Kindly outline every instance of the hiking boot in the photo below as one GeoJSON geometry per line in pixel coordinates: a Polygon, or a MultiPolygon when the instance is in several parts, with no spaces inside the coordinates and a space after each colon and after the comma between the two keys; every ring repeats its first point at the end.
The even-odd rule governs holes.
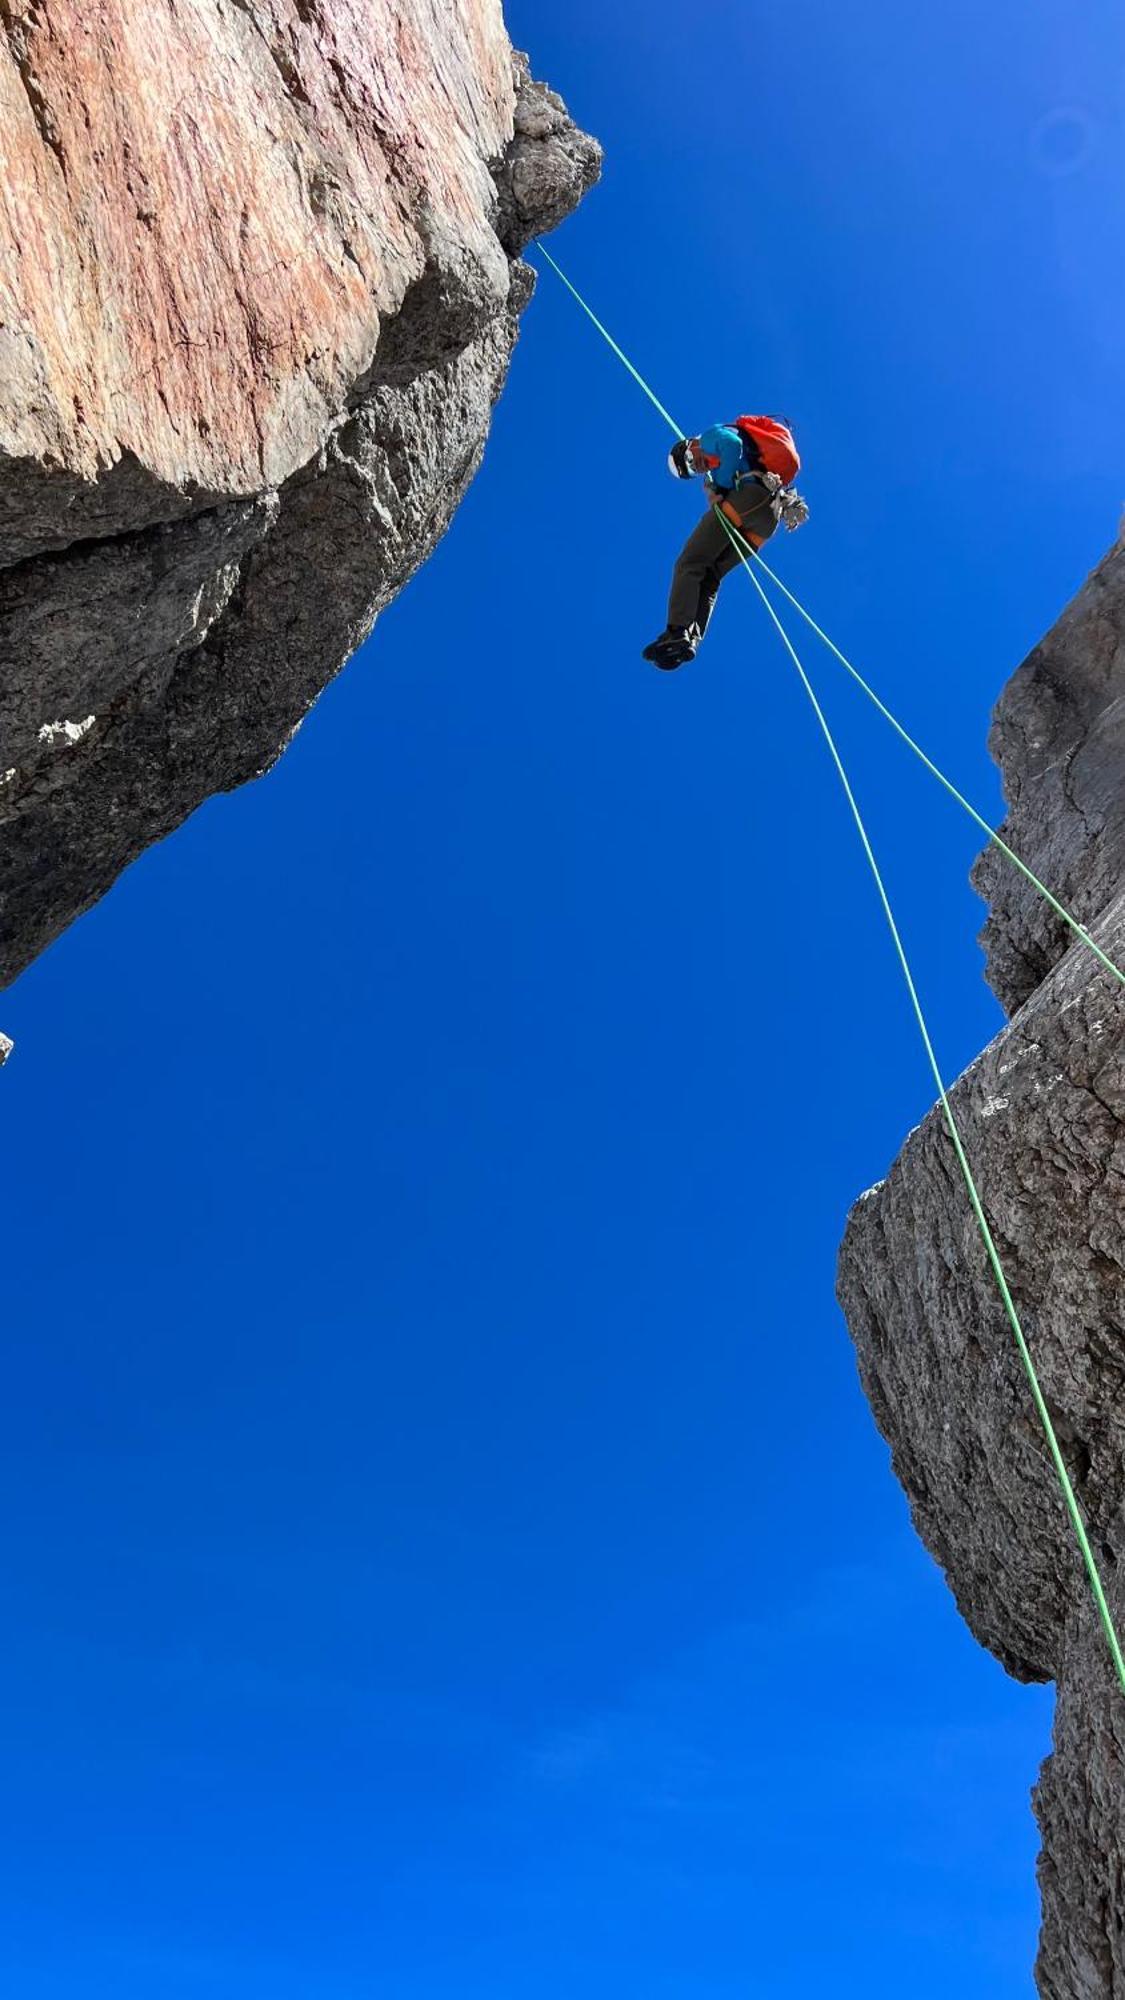
{"type": "Polygon", "coordinates": [[[698,643],[698,633],[695,627],[669,627],[650,645],[644,649],[642,656],[660,669],[666,671],[674,670],[695,657],[698,643]]]}

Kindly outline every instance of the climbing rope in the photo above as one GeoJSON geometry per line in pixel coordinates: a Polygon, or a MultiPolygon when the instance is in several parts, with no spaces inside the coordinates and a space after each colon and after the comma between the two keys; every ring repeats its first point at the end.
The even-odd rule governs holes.
{"type": "MultiPolygon", "coordinates": [[[[1065,925],[1118,981],[1125,986],[1125,970],[1118,966],[1079,921],[925,751],[797,597],[772,570],[757,550],[748,549],[756,569],[763,572],[816,634],[907,747],[973,821],[990,842],[1027,881],[1065,925]]],[[[650,387],[540,241],[537,248],[677,437],[685,435],[650,387]]]]}
{"type": "Polygon", "coordinates": [[[534,245],[591,321],[678,439],[686,435],[661,403],[654,392],[550,254],[540,240],[536,239],[534,245]]]}
{"type": "Polygon", "coordinates": [[[1084,945],[1117,980],[1125,985],[1125,972],[1115,963],[1082,925],[933,761],[803,605],[769,567],[759,553],[750,549],[758,565],[831,652],[900,738],[999,851],[1023,876],[1084,945]]]}
{"type": "Polygon", "coordinates": [[[797,671],[827,742],[875,883],[907,987],[945,1120],[969,1197],[1017,1347],[1047,1443],[1075,1534],[1121,1687],[1125,1691],[1125,1663],[1117,1635],[1075,1493],[1039,1379],[1003,1265],[983,1204],[949,1097],[927,1020],[883,877],[837,743],[793,642],[758,579],[749,558],[753,552],[718,507],[714,512],[725,526],[745,571],[753,583],[797,671]]]}
{"type": "MultiPolygon", "coordinates": [[[[918,757],[1105,966],[1125,985],[1125,975],[925,754],[850,663],[716,506],[714,511],[755,588],[795,668],[830,753],[872,875],[897,956],[969,1201],[1018,1351],[1121,1689],[1125,1692],[1125,1659],[1082,1515],[1011,1290],[956,1119],[909,960],[879,864],[842,756],[809,676],[756,571],[761,566],[918,757]]],[[[542,244],[536,246],[677,436],[685,435],[542,244]]]]}

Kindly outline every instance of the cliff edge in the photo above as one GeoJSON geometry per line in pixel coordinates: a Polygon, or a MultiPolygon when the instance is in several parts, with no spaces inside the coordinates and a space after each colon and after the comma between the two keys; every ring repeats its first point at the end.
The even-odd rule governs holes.
{"type": "MultiPolygon", "coordinates": [[[[839,1295],[856,1348],[861,1378],[923,1540],[940,1563],[972,1632],[1019,1678],[1058,1683],[1054,1746],[1036,1788],[1043,1922],[1036,1980],[1045,2000],[1120,2000],[1125,1993],[1125,1709],[1014,1345],[939,1110],[912,1133],[884,1182],[859,1200],[849,1219],[839,1261],[839,1295]]],[[[1125,991],[1001,856],[989,848],[973,873],[991,908],[983,934],[990,981],[1011,1019],[950,1094],[1120,1630],[1125,1621],[1125,991]]],[[[1004,836],[1121,965],[1125,963],[1125,547],[1117,545],[1008,685],[997,706],[990,743],[1001,767],[1008,808],[1004,836]]]]}

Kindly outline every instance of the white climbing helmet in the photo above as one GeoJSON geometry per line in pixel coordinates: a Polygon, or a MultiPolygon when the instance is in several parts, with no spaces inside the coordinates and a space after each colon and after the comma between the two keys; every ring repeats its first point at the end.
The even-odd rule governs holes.
{"type": "Polygon", "coordinates": [[[672,448],[668,455],[667,464],[672,475],[679,479],[689,479],[695,475],[699,469],[695,463],[693,447],[697,447],[698,439],[680,439],[672,448]]]}

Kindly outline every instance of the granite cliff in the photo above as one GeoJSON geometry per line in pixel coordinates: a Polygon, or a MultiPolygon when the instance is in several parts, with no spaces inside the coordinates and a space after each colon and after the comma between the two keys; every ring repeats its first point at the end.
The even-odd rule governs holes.
{"type": "MultiPolygon", "coordinates": [[[[839,1295],[855,1343],[862,1381],[923,1539],[942,1567],[970,1629],[1017,1678],[1057,1683],[1054,1748],[1036,1787],[1043,1921],[1036,1979],[1046,2000],[1121,2000],[1125,1986],[1125,1710],[1023,1376],[940,1114],[935,1110],[909,1138],[886,1179],[855,1205],[840,1254],[839,1295]]],[[[991,910],[983,933],[989,978],[1011,1021],[958,1082],[951,1095],[1121,1631],[1125,1621],[1125,992],[993,848],[973,872],[991,910]]],[[[997,707],[991,740],[1009,802],[1004,836],[1121,965],[1125,963],[1125,547],[1117,545],[1006,688],[997,707]]]]}
{"type": "Polygon", "coordinates": [[[312,703],[443,534],[478,465],[534,276],[519,254],[530,238],[560,222],[598,177],[600,152],[509,45],[498,0],[106,0],[0,0],[0,984],[12,979],[148,845],[171,831],[208,796],[259,775],[277,758],[312,703]]]}

